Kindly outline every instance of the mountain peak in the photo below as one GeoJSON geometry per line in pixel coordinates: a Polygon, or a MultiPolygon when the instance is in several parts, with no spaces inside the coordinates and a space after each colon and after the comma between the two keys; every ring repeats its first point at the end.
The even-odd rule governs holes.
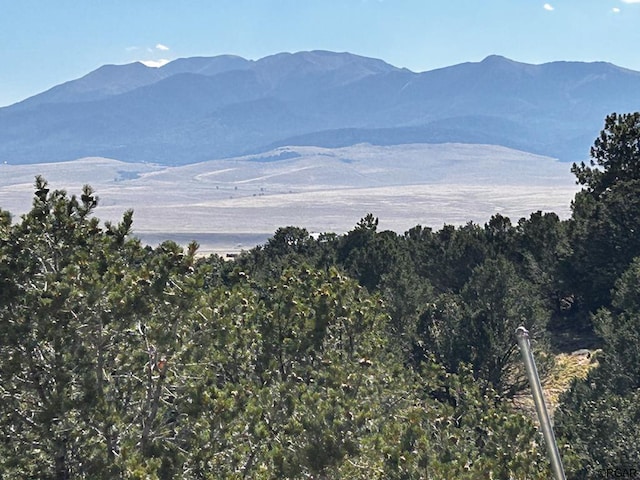
{"type": "Polygon", "coordinates": [[[249,68],[252,62],[242,57],[234,55],[219,55],[212,57],[193,57],[177,59],[161,67],[163,74],[167,76],[183,73],[192,73],[210,76],[232,70],[243,70],[249,68]]]}
{"type": "Polygon", "coordinates": [[[105,66],[16,105],[0,109],[0,160],[19,163],[66,160],[90,156],[176,164],[223,158],[285,145],[344,146],[360,143],[382,144],[462,142],[501,145],[571,161],[584,160],[605,116],[612,111],[633,111],[640,103],[640,72],[625,71],[603,63],[559,62],[539,65],[519,63],[499,55],[491,55],[482,60],[420,73],[394,67],[381,60],[347,53],[318,50],[276,54],[256,61],[228,55],[179,59],[160,68],[148,68],[141,64],[105,66]]]}
{"type": "Polygon", "coordinates": [[[485,65],[508,65],[512,66],[517,65],[529,65],[519,62],[515,61],[503,56],[495,54],[493,54],[486,57],[479,63],[485,65]]]}
{"type": "Polygon", "coordinates": [[[481,63],[498,62],[510,62],[513,61],[501,55],[495,54],[491,54],[484,58],[481,63]]]}
{"type": "Polygon", "coordinates": [[[335,52],[320,50],[313,51],[303,51],[292,53],[281,53],[269,56],[256,61],[254,69],[266,83],[276,88],[289,89],[291,92],[305,90],[309,88],[329,88],[358,81],[365,77],[385,73],[396,70],[397,68],[381,60],[357,55],[345,52],[335,52]],[[310,79],[313,87],[307,83],[310,79]]]}
{"type": "Polygon", "coordinates": [[[66,82],[14,105],[18,109],[35,107],[42,104],[63,103],[73,103],[97,100],[127,92],[131,90],[151,84],[163,78],[159,69],[149,67],[140,62],[134,62],[129,64],[119,65],[108,64],[102,66],[78,79],[66,82]]]}
{"type": "Polygon", "coordinates": [[[395,70],[396,68],[382,60],[358,55],[347,52],[335,52],[323,50],[314,50],[310,51],[301,51],[293,53],[281,53],[265,57],[257,61],[258,64],[272,65],[285,63],[294,65],[299,67],[304,65],[308,68],[326,70],[334,70],[356,65],[362,66],[373,71],[386,71],[395,70]]]}

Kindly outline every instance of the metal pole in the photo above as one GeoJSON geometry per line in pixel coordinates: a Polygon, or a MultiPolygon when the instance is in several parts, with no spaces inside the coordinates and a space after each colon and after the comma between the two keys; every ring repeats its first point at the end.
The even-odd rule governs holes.
{"type": "Polygon", "coordinates": [[[527,375],[531,388],[537,414],[542,430],[547,450],[551,463],[552,472],[556,480],[566,480],[562,462],[555,438],[552,426],[545,403],[544,397],[539,377],[531,349],[529,338],[529,333],[522,325],[516,329],[516,336],[525,366],[527,375]]]}

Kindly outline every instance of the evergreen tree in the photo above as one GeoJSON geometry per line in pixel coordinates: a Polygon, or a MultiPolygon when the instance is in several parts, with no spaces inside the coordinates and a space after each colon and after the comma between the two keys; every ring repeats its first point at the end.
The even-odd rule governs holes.
{"type": "Polygon", "coordinates": [[[571,261],[571,277],[575,282],[576,291],[580,293],[585,310],[593,311],[602,306],[610,306],[610,292],[619,276],[626,270],[632,259],[640,254],[640,238],[637,234],[640,228],[640,112],[631,114],[611,114],[606,119],[604,128],[591,150],[591,166],[574,164],[572,170],[576,176],[578,183],[586,187],[577,194],[572,206],[573,213],[570,225],[570,232],[573,255],[571,261]]]}
{"type": "Polygon", "coordinates": [[[636,258],[628,269],[616,283],[612,310],[602,309],[593,317],[596,330],[603,340],[603,352],[598,358],[599,364],[585,380],[577,381],[563,399],[556,418],[559,436],[570,448],[566,453],[575,462],[573,479],[586,479],[602,476],[605,469],[626,468],[636,468],[640,461],[640,438],[637,427],[640,416],[640,327],[639,323],[640,313],[640,258],[636,258]]]}
{"type": "Polygon", "coordinates": [[[103,471],[107,477],[115,473],[113,460],[118,448],[112,434],[112,413],[106,403],[107,389],[105,385],[110,366],[107,348],[119,339],[113,332],[122,329],[117,323],[126,320],[109,316],[106,285],[119,275],[113,268],[130,225],[131,213],[125,214],[122,223],[103,230],[91,215],[97,200],[90,188],[85,187],[80,201],[62,191],[50,191],[44,179],[37,177],[33,209],[14,225],[4,224],[2,230],[3,289],[0,302],[0,322],[5,340],[0,347],[5,362],[0,372],[3,421],[1,426],[8,454],[3,456],[3,468],[10,476],[61,479],[83,476],[88,470],[103,471]]]}
{"type": "Polygon", "coordinates": [[[0,251],[3,275],[0,305],[0,322],[4,338],[0,351],[7,361],[0,372],[2,420],[0,426],[5,442],[0,466],[12,478],[115,478],[129,471],[164,472],[165,478],[176,469],[175,460],[180,444],[167,429],[165,419],[171,408],[168,403],[182,379],[173,368],[174,357],[178,357],[184,328],[182,311],[187,309],[192,297],[190,272],[195,246],[185,256],[176,244],[164,244],[155,251],[142,247],[137,239],[127,239],[132,222],[132,211],[126,212],[119,224],[102,226],[92,213],[98,201],[89,187],[85,187],[80,199],[58,190],[50,191],[42,178],[37,178],[33,209],[14,225],[3,222],[0,251]]]}
{"type": "Polygon", "coordinates": [[[549,365],[550,358],[546,353],[545,331],[549,313],[534,285],[519,276],[513,264],[502,257],[486,261],[475,269],[459,295],[444,294],[422,314],[419,330],[421,335],[419,347],[425,352],[432,352],[451,372],[458,372],[463,365],[469,365],[476,379],[491,387],[500,397],[512,397],[527,386],[519,355],[514,340],[514,332],[518,326],[525,325],[538,341],[539,367],[543,376],[549,365]]]}

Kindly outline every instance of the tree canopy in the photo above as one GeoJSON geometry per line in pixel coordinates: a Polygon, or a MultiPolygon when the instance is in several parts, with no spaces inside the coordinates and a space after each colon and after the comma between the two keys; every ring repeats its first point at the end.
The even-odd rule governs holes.
{"type": "Polygon", "coordinates": [[[583,162],[573,165],[572,172],[576,175],[578,184],[586,186],[586,193],[598,197],[615,185],[620,183],[640,180],[640,111],[635,113],[621,114],[613,113],[606,117],[604,128],[596,139],[590,151],[591,159],[588,166],[583,162]]]}
{"type": "Polygon", "coordinates": [[[540,434],[530,413],[516,405],[527,391],[513,332],[522,323],[532,334],[537,363],[543,376],[553,367],[554,354],[566,347],[560,339],[586,339],[603,349],[586,380],[576,380],[562,398],[554,419],[569,478],[595,478],[607,467],[640,467],[640,442],[632,432],[639,418],[638,317],[640,313],[639,172],[640,113],[607,116],[604,130],[593,146],[591,163],[572,166],[578,182],[585,187],[574,199],[571,219],[562,220],[553,212],[536,212],[515,222],[497,213],[485,224],[445,225],[438,230],[418,225],[403,234],[380,230],[377,217],[368,213],[349,233],[312,236],[302,227],[280,227],[269,241],[227,262],[217,255],[199,256],[196,243],[183,247],[171,241],[147,247],[132,235],[133,211],[126,211],[118,223],[102,222],[93,215],[99,199],[88,185],[77,196],[51,189],[43,177],[36,178],[32,210],[16,220],[0,209],[0,317],[2,368],[0,372],[0,470],[2,478],[91,479],[343,478],[354,479],[488,478],[547,479],[550,474],[540,434]]]}

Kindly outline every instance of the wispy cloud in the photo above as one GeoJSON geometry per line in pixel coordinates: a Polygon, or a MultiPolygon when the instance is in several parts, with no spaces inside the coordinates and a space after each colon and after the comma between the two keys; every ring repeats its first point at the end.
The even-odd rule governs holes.
{"type": "Polygon", "coordinates": [[[138,46],[132,46],[126,47],[126,52],[135,52],[134,54],[137,58],[136,60],[148,67],[158,68],[164,66],[172,60],[165,58],[156,58],[170,50],[170,47],[161,43],[157,43],[154,47],[148,46],[144,47],[138,46]],[[140,57],[146,57],[146,59],[140,59],[140,57]]]}
{"type": "Polygon", "coordinates": [[[553,11],[554,9],[554,8],[551,4],[547,3],[546,2],[543,6],[544,9],[548,11],[553,11]]]}
{"type": "Polygon", "coordinates": [[[640,4],[640,0],[622,0],[623,3],[632,4],[640,4]]]}
{"type": "Polygon", "coordinates": [[[157,60],[144,60],[139,63],[141,63],[148,67],[158,68],[163,66],[170,62],[170,60],[166,59],[161,59],[157,60]]]}
{"type": "Polygon", "coordinates": [[[613,7],[612,10],[613,13],[620,13],[621,9],[620,11],[620,8],[616,7],[613,7]]]}

